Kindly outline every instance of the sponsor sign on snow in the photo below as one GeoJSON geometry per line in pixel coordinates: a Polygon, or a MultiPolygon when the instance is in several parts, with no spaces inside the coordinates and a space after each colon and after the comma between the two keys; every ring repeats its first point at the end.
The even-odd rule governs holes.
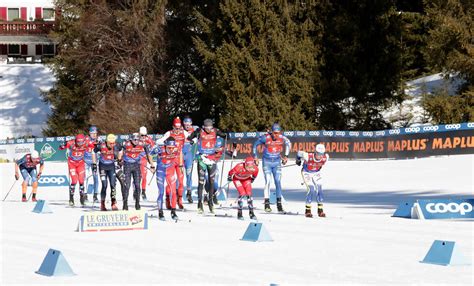
{"type": "Polygon", "coordinates": [[[42,175],[38,181],[38,185],[41,186],[47,187],[51,187],[68,186],[69,184],[67,176],[63,175],[42,175]]]}
{"type": "Polygon", "coordinates": [[[421,219],[459,219],[474,218],[474,199],[432,199],[430,200],[418,200],[415,204],[415,208],[416,216],[421,219]]]}
{"type": "Polygon", "coordinates": [[[137,210],[132,210],[128,211],[122,211],[100,212],[90,212],[84,215],[82,215],[79,222],[77,231],[82,232],[110,231],[127,230],[133,230],[148,229],[148,215],[145,211],[137,210]]]}

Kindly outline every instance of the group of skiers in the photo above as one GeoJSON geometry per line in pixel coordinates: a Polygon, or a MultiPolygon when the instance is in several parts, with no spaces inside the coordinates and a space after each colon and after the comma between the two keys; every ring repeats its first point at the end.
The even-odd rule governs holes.
{"type": "MultiPolygon", "coordinates": [[[[69,194],[69,205],[74,206],[74,195],[77,183],[79,184],[80,202],[83,206],[88,198],[84,185],[87,178],[93,177],[93,200],[98,203],[98,181],[101,180],[100,207],[102,211],[108,210],[105,204],[108,184],[110,184],[111,210],[118,210],[116,195],[116,180],[120,181],[123,201],[122,210],[128,210],[129,190],[133,179],[133,197],[136,209],[140,210],[140,199],[146,200],[147,170],[151,171],[156,178],[158,193],[157,201],[159,218],[164,221],[163,200],[167,209],[171,210],[171,219],[177,219],[176,208],[183,209],[183,197],[185,188],[187,203],[194,203],[191,195],[193,162],[197,160],[198,184],[197,190],[198,196],[197,208],[199,213],[204,213],[203,204],[207,201],[209,212],[214,213],[214,206],[217,202],[216,192],[218,188],[218,161],[227,154],[236,157],[236,150],[226,150],[227,134],[214,127],[211,119],[204,120],[202,127],[194,126],[190,117],[186,117],[182,120],[178,117],[173,120],[171,129],[155,142],[148,136],[146,127],[140,127],[138,133],[131,134],[127,140],[118,145],[115,134],[108,134],[103,142],[99,141],[97,127],[91,125],[88,136],[79,133],[75,138],[65,142],[60,146],[60,150],[67,150],[68,166],[70,179],[69,194]]],[[[269,131],[254,142],[251,156],[234,166],[228,173],[227,179],[229,183],[233,183],[238,192],[238,219],[243,219],[243,204],[246,199],[251,220],[256,219],[252,195],[252,184],[258,175],[259,160],[257,156],[257,147],[263,144],[262,165],[265,180],[264,195],[264,207],[266,212],[272,212],[270,205],[270,185],[272,176],[276,190],[276,203],[278,212],[284,212],[282,204],[281,171],[282,165],[286,165],[291,147],[289,139],[283,133],[279,123],[274,123],[269,131]]],[[[311,205],[314,196],[318,204],[318,216],[324,217],[321,174],[320,169],[330,159],[323,144],[317,144],[314,152],[297,152],[296,164],[302,167],[301,173],[307,190],[305,215],[312,218],[311,205]]],[[[36,150],[16,161],[15,168],[15,177],[18,181],[20,171],[24,179],[22,186],[22,201],[27,201],[26,194],[27,185],[33,183],[32,200],[36,202],[37,181],[42,174],[44,163],[36,150]],[[36,167],[40,163],[40,171],[36,174],[36,167]]]]}

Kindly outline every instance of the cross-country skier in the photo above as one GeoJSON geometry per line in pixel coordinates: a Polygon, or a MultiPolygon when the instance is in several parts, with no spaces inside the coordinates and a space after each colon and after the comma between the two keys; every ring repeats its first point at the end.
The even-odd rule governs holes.
{"type": "MultiPolygon", "coordinates": [[[[146,192],[147,180],[147,159],[144,155],[141,160],[140,164],[141,178],[141,195],[143,200],[147,200],[146,192]]],[[[146,147],[150,150],[154,147],[154,142],[150,136],[148,136],[147,131],[147,127],[143,126],[139,128],[140,139],[146,147]]]]}
{"type": "MultiPolygon", "coordinates": [[[[213,159],[216,163],[216,170],[214,178],[214,192],[213,201],[214,205],[217,205],[218,203],[216,191],[219,189],[219,183],[220,173],[219,162],[224,152],[224,141],[222,138],[218,137],[216,142],[214,155],[211,155],[213,159]]],[[[208,180],[206,179],[208,175],[206,171],[205,182],[205,188],[206,194],[204,194],[204,198],[203,199],[204,203],[207,203],[209,199],[210,188],[210,184],[208,180]]]]}
{"type": "Polygon", "coordinates": [[[107,211],[105,204],[107,185],[107,179],[110,183],[111,193],[111,206],[112,210],[118,210],[116,203],[116,185],[115,162],[118,158],[118,154],[120,151],[120,147],[116,143],[116,136],[113,134],[108,134],[105,142],[102,142],[96,145],[94,152],[98,154],[99,168],[100,177],[102,185],[101,192],[101,203],[100,207],[101,211],[107,211]]]}
{"type": "Polygon", "coordinates": [[[284,212],[281,202],[281,164],[286,165],[291,146],[290,140],[282,134],[282,129],[278,123],[274,123],[272,126],[271,131],[264,135],[263,135],[256,140],[253,145],[253,154],[254,158],[257,158],[257,147],[263,144],[264,146],[262,158],[264,175],[265,179],[264,196],[265,212],[271,212],[269,197],[270,186],[270,182],[272,175],[274,180],[276,190],[277,208],[279,212],[284,212]],[[283,157],[280,155],[284,147],[285,149],[283,157]]]}
{"type": "MultiPolygon", "coordinates": [[[[84,192],[85,170],[85,164],[84,157],[86,152],[92,148],[93,148],[93,144],[82,134],[77,134],[75,138],[63,143],[59,148],[59,150],[69,149],[68,150],[67,154],[68,158],[68,164],[69,174],[71,179],[69,197],[69,205],[74,207],[74,198],[75,186],[79,181],[80,198],[80,202],[83,207],[85,204],[85,199],[86,195],[84,192]]],[[[97,165],[93,163],[92,166],[92,171],[97,173],[97,165]]],[[[93,161],[95,161],[95,154],[92,152],[93,161]]]]}
{"type": "MultiPolygon", "coordinates": [[[[92,177],[93,181],[93,201],[96,202],[98,201],[98,195],[99,181],[97,172],[93,172],[92,167],[93,161],[92,154],[94,150],[98,143],[98,130],[96,126],[93,125],[89,127],[89,135],[85,138],[91,143],[84,155],[84,160],[86,164],[86,180],[85,184],[87,187],[89,178],[92,177]]],[[[85,198],[87,201],[87,192],[85,198]]]]}
{"type": "Polygon", "coordinates": [[[41,176],[44,166],[44,162],[37,151],[33,150],[32,152],[25,155],[20,159],[15,161],[15,179],[18,180],[20,172],[24,180],[22,184],[22,202],[26,202],[27,200],[26,194],[29,183],[30,182],[32,186],[32,201],[35,202],[37,201],[36,196],[38,185],[38,180],[41,176]],[[40,163],[40,169],[38,173],[36,167],[40,163]]]}
{"type": "MultiPolygon", "coordinates": [[[[214,155],[209,158],[212,158],[216,163],[216,171],[214,183],[214,191],[213,202],[215,206],[219,203],[217,197],[217,191],[219,188],[220,177],[220,173],[219,162],[222,157],[224,153],[225,145],[224,147],[225,142],[223,138],[218,137],[217,139],[216,146],[216,150],[214,155]]],[[[204,196],[204,202],[207,203],[208,199],[208,195],[210,192],[210,185],[207,179],[206,180],[205,185],[205,189],[206,193],[204,196]]],[[[226,156],[236,157],[237,155],[237,150],[236,152],[235,147],[234,145],[233,150],[233,151],[229,150],[225,150],[226,156]]],[[[206,173],[206,178],[207,176],[207,171],[206,173]]]]}
{"type": "Polygon", "coordinates": [[[119,164],[123,164],[123,168],[125,179],[125,186],[122,190],[123,204],[123,210],[128,210],[128,196],[132,178],[133,176],[134,190],[133,196],[135,201],[135,209],[140,210],[140,201],[141,161],[144,156],[150,165],[150,169],[154,172],[155,167],[149,152],[148,145],[141,140],[138,133],[133,133],[128,140],[123,142],[122,149],[119,154],[118,159],[119,164]]]}
{"type": "Polygon", "coordinates": [[[314,153],[309,153],[302,151],[298,151],[296,160],[296,164],[300,166],[303,161],[303,166],[301,171],[305,184],[307,188],[306,205],[305,216],[310,218],[313,217],[311,210],[311,205],[314,194],[318,205],[318,217],[324,217],[326,216],[323,210],[323,195],[322,186],[321,169],[329,159],[329,155],[325,151],[325,146],[322,144],[317,144],[314,153]]]}
{"type": "MultiPolygon", "coordinates": [[[[186,176],[186,197],[189,203],[193,203],[191,191],[192,187],[192,172],[194,160],[195,153],[195,149],[192,145],[187,138],[183,147],[183,152],[184,164],[186,176]]],[[[192,125],[192,119],[189,117],[185,117],[183,120],[183,125],[184,129],[188,134],[192,134],[198,127],[192,125]]]]}
{"type": "Polygon", "coordinates": [[[252,184],[258,174],[258,167],[253,157],[247,157],[244,162],[238,164],[228,172],[228,180],[233,182],[239,194],[238,203],[238,219],[243,219],[242,212],[243,204],[243,200],[246,196],[249,210],[249,215],[251,219],[256,219],[253,208],[252,189],[252,184]]]}
{"type": "MultiPolygon", "coordinates": [[[[198,128],[187,138],[198,145],[198,174],[199,178],[198,191],[198,212],[203,213],[203,208],[202,195],[205,181],[206,171],[208,175],[207,178],[210,185],[210,195],[211,199],[214,195],[214,182],[216,171],[216,162],[213,157],[215,154],[216,150],[215,146],[217,141],[218,136],[225,139],[227,135],[218,129],[213,127],[213,121],[210,119],[205,119],[202,128],[198,128]]],[[[209,200],[208,206],[211,213],[214,213],[212,200],[209,200]]]]}
{"type": "Polygon", "coordinates": [[[165,190],[165,182],[166,184],[166,192],[167,198],[170,202],[171,215],[172,219],[177,219],[176,210],[177,197],[176,190],[176,167],[179,163],[180,151],[176,140],[172,137],[169,137],[165,140],[163,145],[157,140],[155,148],[152,150],[152,154],[156,154],[157,163],[156,179],[159,192],[157,202],[160,220],[164,220],[163,209],[163,197],[165,190]]]}
{"type": "MultiPolygon", "coordinates": [[[[190,135],[187,131],[183,129],[180,118],[178,117],[173,119],[172,125],[173,129],[165,133],[163,137],[157,140],[157,144],[163,145],[167,139],[173,137],[176,143],[176,147],[178,151],[177,164],[174,166],[176,170],[177,179],[176,183],[177,191],[176,189],[177,197],[177,202],[180,209],[183,209],[182,199],[184,186],[184,181],[183,183],[184,176],[184,172],[183,168],[184,164],[183,149],[186,139],[190,135]]],[[[169,196],[167,194],[166,199],[166,204],[167,210],[171,208],[169,196]]]]}

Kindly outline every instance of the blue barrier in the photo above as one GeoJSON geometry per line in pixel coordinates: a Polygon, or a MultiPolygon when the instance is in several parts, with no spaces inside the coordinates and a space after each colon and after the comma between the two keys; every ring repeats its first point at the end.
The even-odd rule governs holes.
{"type": "Polygon", "coordinates": [[[76,275],[72,270],[70,266],[62,254],[60,250],[50,249],[49,250],[40,267],[38,271],[35,272],[38,274],[48,276],[72,276],[76,275]]]}
{"type": "Polygon", "coordinates": [[[445,241],[435,240],[423,260],[419,262],[424,263],[433,264],[446,266],[451,265],[471,265],[471,262],[465,257],[460,249],[456,243],[452,241],[445,241]]]}

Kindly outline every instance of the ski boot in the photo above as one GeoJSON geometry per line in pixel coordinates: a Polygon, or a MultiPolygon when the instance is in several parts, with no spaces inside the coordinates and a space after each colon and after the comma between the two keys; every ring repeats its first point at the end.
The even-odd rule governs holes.
{"type": "Polygon", "coordinates": [[[139,199],[136,199],[135,202],[135,208],[136,210],[140,210],[141,208],[139,201],[139,199]]]}
{"type": "Polygon", "coordinates": [[[192,204],[193,202],[192,196],[191,194],[191,190],[189,189],[188,188],[186,196],[188,203],[192,204]]]}
{"type": "Polygon", "coordinates": [[[205,193],[204,198],[203,200],[204,204],[208,204],[209,199],[208,201],[208,195],[206,194],[205,193]]]}
{"type": "Polygon", "coordinates": [[[37,202],[36,195],[36,193],[33,193],[32,196],[32,202],[37,202]]]}
{"type": "Polygon", "coordinates": [[[257,218],[255,214],[254,213],[253,209],[250,209],[249,211],[249,215],[250,219],[252,219],[256,220],[257,218]]]}
{"type": "Polygon", "coordinates": [[[102,211],[107,211],[105,204],[105,200],[101,200],[100,209],[102,211]]]}
{"type": "Polygon", "coordinates": [[[70,194],[69,199],[69,206],[73,207],[74,205],[74,195],[72,194],[70,194]]]}
{"type": "Polygon", "coordinates": [[[218,201],[216,193],[214,193],[213,198],[213,204],[215,205],[219,205],[219,201],[218,201]]]}
{"type": "Polygon", "coordinates": [[[281,203],[281,198],[277,198],[277,208],[278,212],[282,213],[283,211],[284,213],[284,210],[281,203]]]}
{"type": "Polygon", "coordinates": [[[212,214],[215,214],[212,200],[208,201],[209,212],[212,214]]]}
{"type": "Polygon", "coordinates": [[[166,204],[166,209],[171,209],[170,197],[169,199],[168,195],[165,200],[166,204]]]}
{"type": "Polygon", "coordinates": [[[147,196],[146,195],[145,188],[144,190],[143,188],[141,193],[142,199],[143,201],[147,201],[147,196]]]}
{"type": "Polygon", "coordinates": [[[177,220],[178,219],[178,215],[177,217],[175,209],[171,209],[171,217],[173,220],[177,220]]]}
{"type": "Polygon", "coordinates": [[[93,196],[93,202],[95,203],[99,202],[98,201],[97,193],[94,193],[93,196]]]}
{"type": "Polygon", "coordinates": [[[182,196],[178,196],[177,204],[178,204],[179,209],[183,210],[184,208],[182,200],[182,196]]]}
{"type": "Polygon", "coordinates": [[[264,208],[265,212],[272,212],[272,209],[270,207],[270,203],[269,199],[265,199],[264,202],[264,208]]]}
{"type": "Polygon", "coordinates": [[[129,201],[125,200],[123,202],[123,208],[121,209],[125,210],[128,210],[128,202],[129,201]]]}
{"type": "Polygon", "coordinates": [[[26,194],[22,194],[22,202],[27,202],[26,194]]]}
{"type": "Polygon", "coordinates": [[[116,199],[113,198],[111,202],[111,208],[113,211],[117,211],[118,209],[117,205],[116,204],[116,199]]]}
{"type": "Polygon", "coordinates": [[[202,201],[198,201],[198,214],[203,214],[204,210],[203,209],[203,205],[202,201]]]}
{"type": "Polygon", "coordinates": [[[87,194],[81,193],[80,196],[80,202],[82,206],[85,206],[85,199],[87,198],[87,194]]]}
{"type": "Polygon", "coordinates": [[[238,209],[237,219],[242,220],[244,220],[242,213],[242,209],[238,209]]]}
{"type": "Polygon", "coordinates": [[[326,217],[326,215],[323,210],[323,206],[322,204],[318,204],[318,216],[321,217],[326,217]]]}
{"type": "Polygon", "coordinates": [[[159,220],[164,221],[165,219],[164,215],[163,210],[160,209],[158,212],[158,214],[159,220]]]}
{"type": "Polygon", "coordinates": [[[310,218],[314,217],[313,216],[311,212],[311,206],[306,206],[305,213],[305,217],[310,218]]]}

